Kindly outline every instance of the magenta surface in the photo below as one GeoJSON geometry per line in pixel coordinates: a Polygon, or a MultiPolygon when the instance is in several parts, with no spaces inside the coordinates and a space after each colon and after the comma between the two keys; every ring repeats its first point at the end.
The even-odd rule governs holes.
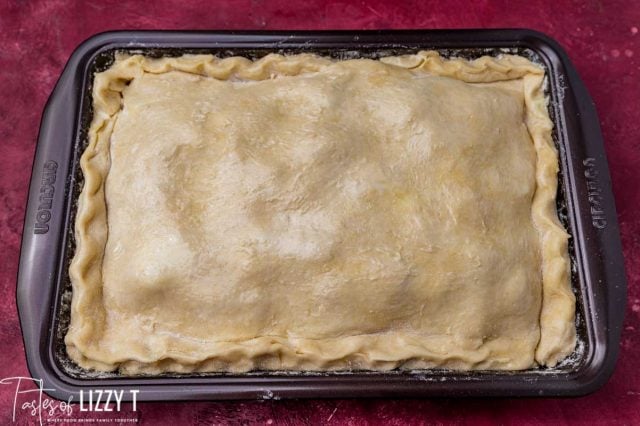
{"type": "MultiPolygon", "coordinates": [[[[129,404],[119,413],[85,413],[75,406],[72,419],[138,419],[145,424],[211,424],[230,423],[297,424],[301,423],[370,424],[444,423],[469,424],[511,423],[515,424],[566,423],[640,423],[640,219],[633,207],[640,207],[640,61],[640,3],[625,1],[552,2],[534,1],[467,2],[458,0],[446,2],[359,2],[311,0],[304,2],[282,1],[186,1],[179,6],[167,1],[125,4],[117,1],[63,2],[65,1],[0,1],[0,316],[0,377],[28,376],[15,303],[15,287],[25,202],[40,117],[45,103],[69,55],[82,40],[97,32],[115,29],[363,29],[392,28],[489,28],[526,27],[546,32],[563,45],[591,93],[599,113],[610,166],[626,261],[629,297],[617,371],[601,391],[587,397],[571,399],[526,399],[336,400],[139,404],[135,413],[129,404]]],[[[12,423],[15,385],[0,385],[0,424],[12,423]]],[[[37,395],[19,395],[15,423],[30,424],[38,420],[19,406],[37,395]]],[[[51,416],[43,412],[43,419],[63,416],[59,412],[51,416]]],[[[23,384],[23,389],[35,389],[32,385],[23,384]]]]}

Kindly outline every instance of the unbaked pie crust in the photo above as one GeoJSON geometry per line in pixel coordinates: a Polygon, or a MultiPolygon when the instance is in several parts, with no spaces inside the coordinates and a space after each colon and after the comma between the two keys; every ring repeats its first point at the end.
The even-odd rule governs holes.
{"type": "Polygon", "coordinates": [[[130,373],[273,370],[371,370],[439,368],[516,370],[554,365],[573,351],[575,344],[575,299],[570,287],[567,235],[556,213],[558,158],[552,140],[542,68],[520,56],[483,57],[476,60],[444,59],[433,51],[411,55],[371,59],[334,60],[307,54],[284,56],[272,54],[256,61],[200,55],[155,59],[137,55],[119,55],[111,68],[94,76],[93,119],[81,164],[84,180],[75,223],[76,252],[70,270],[73,292],[70,327],[65,339],[69,356],[83,368],[130,373]]]}

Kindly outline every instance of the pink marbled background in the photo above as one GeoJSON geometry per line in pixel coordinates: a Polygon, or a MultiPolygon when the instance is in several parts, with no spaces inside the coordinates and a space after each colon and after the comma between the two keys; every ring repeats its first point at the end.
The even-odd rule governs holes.
{"type": "MultiPolygon", "coordinates": [[[[528,27],[548,33],[565,47],[594,98],[601,120],[612,177],[622,235],[629,286],[629,296],[618,367],[609,383],[596,394],[576,399],[521,399],[329,400],[203,403],[141,403],[135,413],[128,405],[122,413],[101,416],[105,418],[135,418],[145,424],[398,424],[443,423],[466,424],[594,424],[640,424],[640,218],[636,210],[640,205],[640,2],[623,0],[547,1],[388,1],[309,0],[305,1],[185,1],[178,3],[162,0],[149,2],[40,0],[36,1],[1,0],[0,7],[0,318],[0,377],[28,375],[15,303],[15,286],[26,195],[40,117],[47,98],[72,50],[84,39],[97,32],[116,29],[328,29],[528,27]]],[[[11,424],[14,393],[10,386],[0,386],[0,424],[11,424]]],[[[25,412],[17,412],[16,424],[31,424],[35,419],[25,412]]],[[[75,412],[73,418],[99,418],[75,412]]]]}

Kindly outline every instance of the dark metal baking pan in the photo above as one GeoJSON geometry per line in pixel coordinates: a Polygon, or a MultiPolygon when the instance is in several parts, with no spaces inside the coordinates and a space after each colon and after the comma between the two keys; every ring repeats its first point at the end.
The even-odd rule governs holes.
{"type": "Polygon", "coordinates": [[[212,399],[322,397],[475,396],[576,396],[594,391],[604,384],[615,367],[626,296],[626,286],[618,225],[600,128],[594,105],[570,61],[558,44],[542,34],[528,30],[424,30],[410,31],[270,32],[212,32],[124,31],[99,34],[82,43],[72,55],[47,104],[42,119],[26,211],[17,289],[17,299],[29,370],[34,378],[42,379],[51,396],[65,400],[72,396],[77,400],[80,390],[101,389],[122,389],[126,399],[131,397],[129,390],[139,390],[138,400],[191,400],[212,399]],[[443,56],[475,57],[509,52],[524,55],[546,68],[548,78],[549,112],[555,125],[554,136],[560,155],[560,181],[557,206],[560,217],[571,234],[572,283],[577,300],[578,349],[557,367],[513,372],[423,370],[419,371],[298,373],[258,372],[243,374],[167,374],[154,377],[127,377],[114,373],[100,374],[80,369],[67,358],[63,340],[69,320],[70,286],[67,269],[74,251],[73,230],[76,200],[83,183],[78,161],[86,143],[86,134],[91,118],[91,89],[94,72],[107,68],[117,51],[133,51],[154,56],[174,56],[186,53],[211,53],[221,56],[240,55],[255,58],[271,52],[291,53],[310,52],[337,57],[373,57],[414,52],[425,49],[439,50],[443,56]]]}

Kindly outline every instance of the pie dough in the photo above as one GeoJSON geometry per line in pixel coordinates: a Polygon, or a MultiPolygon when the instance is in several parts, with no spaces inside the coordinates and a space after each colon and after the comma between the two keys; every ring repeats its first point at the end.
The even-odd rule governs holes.
{"type": "Polygon", "coordinates": [[[70,269],[73,292],[70,327],[65,339],[69,356],[83,368],[131,373],[273,370],[374,370],[431,368],[516,370],[554,365],[573,351],[575,344],[575,301],[569,281],[568,236],[558,220],[555,203],[558,166],[544,92],[544,70],[523,57],[508,55],[472,60],[442,58],[433,51],[411,55],[371,59],[336,60],[307,54],[285,56],[273,54],[256,61],[200,55],[155,59],[137,55],[119,55],[109,69],[95,75],[93,90],[94,114],[81,164],[84,179],[75,226],[77,248],[70,269]]]}

